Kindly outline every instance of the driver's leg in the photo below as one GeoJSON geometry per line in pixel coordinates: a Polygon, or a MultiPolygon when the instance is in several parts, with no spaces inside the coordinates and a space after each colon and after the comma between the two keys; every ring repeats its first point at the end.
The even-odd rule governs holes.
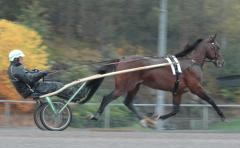
{"type": "MultiPolygon", "coordinates": [[[[60,82],[52,81],[47,81],[43,82],[40,82],[35,86],[34,91],[40,94],[41,95],[42,95],[56,91],[64,86],[64,84],[60,82]]],[[[77,86],[76,84],[76,86],[68,88],[56,95],[57,96],[66,100],[70,99],[80,86],[77,86]]],[[[73,100],[74,101],[80,100],[80,99],[84,97],[87,92],[87,89],[83,88],[82,89],[76,96],[73,100]]]]}

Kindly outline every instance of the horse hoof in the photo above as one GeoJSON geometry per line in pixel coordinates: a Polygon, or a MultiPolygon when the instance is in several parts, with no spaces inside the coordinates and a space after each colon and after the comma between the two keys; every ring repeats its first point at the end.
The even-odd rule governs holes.
{"type": "Polygon", "coordinates": [[[221,118],[221,121],[225,123],[230,123],[230,121],[229,120],[225,118],[221,118]]]}
{"type": "Polygon", "coordinates": [[[141,119],[143,120],[140,120],[140,125],[145,128],[149,127],[148,126],[147,123],[145,119],[141,119]]]}
{"type": "Polygon", "coordinates": [[[147,117],[145,117],[145,121],[146,121],[148,127],[151,128],[155,129],[156,127],[157,121],[147,117]]]}
{"type": "Polygon", "coordinates": [[[156,127],[156,125],[157,121],[155,121],[147,117],[146,117],[140,121],[140,125],[145,128],[150,128],[155,129],[156,127]]]}
{"type": "Polygon", "coordinates": [[[227,122],[225,117],[222,117],[221,120],[223,122],[227,122]]]}
{"type": "Polygon", "coordinates": [[[86,117],[86,119],[90,120],[95,116],[93,114],[89,113],[86,117]]]}
{"type": "Polygon", "coordinates": [[[88,114],[86,118],[89,120],[93,120],[97,121],[98,119],[91,113],[89,114],[88,114]]]}

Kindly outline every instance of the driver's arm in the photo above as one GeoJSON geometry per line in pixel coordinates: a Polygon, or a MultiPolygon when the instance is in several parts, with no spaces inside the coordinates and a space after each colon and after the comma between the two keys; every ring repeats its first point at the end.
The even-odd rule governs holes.
{"type": "Polygon", "coordinates": [[[32,84],[38,81],[45,76],[46,76],[46,73],[45,72],[41,72],[41,71],[33,73],[25,69],[21,66],[20,66],[16,69],[15,73],[15,77],[23,81],[28,84],[32,84]]]}

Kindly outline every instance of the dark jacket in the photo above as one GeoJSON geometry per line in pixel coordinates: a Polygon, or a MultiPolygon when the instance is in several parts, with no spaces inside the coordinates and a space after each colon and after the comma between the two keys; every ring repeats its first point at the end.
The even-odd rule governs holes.
{"type": "Polygon", "coordinates": [[[44,73],[43,73],[39,71],[38,72],[34,71],[30,71],[24,68],[22,64],[18,63],[11,63],[8,69],[8,75],[11,81],[16,89],[22,97],[26,98],[30,96],[31,96],[32,93],[35,85],[37,84],[40,79],[44,77],[44,73]]]}

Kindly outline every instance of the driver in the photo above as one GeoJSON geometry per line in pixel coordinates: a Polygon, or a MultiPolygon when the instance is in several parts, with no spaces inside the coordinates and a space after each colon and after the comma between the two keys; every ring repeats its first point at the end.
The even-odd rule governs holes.
{"type": "MultiPolygon", "coordinates": [[[[24,98],[30,98],[28,97],[36,98],[40,96],[41,95],[49,93],[57,90],[64,86],[62,83],[54,81],[41,81],[39,80],[48,75],[48,71],[40,71],[36,69],[32,70],[31,71],[24,68],[23,63],[23,57],[25,56],[23,52],[19,49],[15,49],[9,52],[9,58],[10,64],[8,70],[8,75],[12,83],[20,95],[24,98]]],[[[57,96],[67,100],[68,99],[72,96],[77,89],[78,88],[71,87],[73,88],[69,88],[58,94],[57,95],[57,96]]],[[[85,97],[88,91],[87,87],[84,87],[77,95],[73,101],[77,101],[84,97],[85,97]]]]}

